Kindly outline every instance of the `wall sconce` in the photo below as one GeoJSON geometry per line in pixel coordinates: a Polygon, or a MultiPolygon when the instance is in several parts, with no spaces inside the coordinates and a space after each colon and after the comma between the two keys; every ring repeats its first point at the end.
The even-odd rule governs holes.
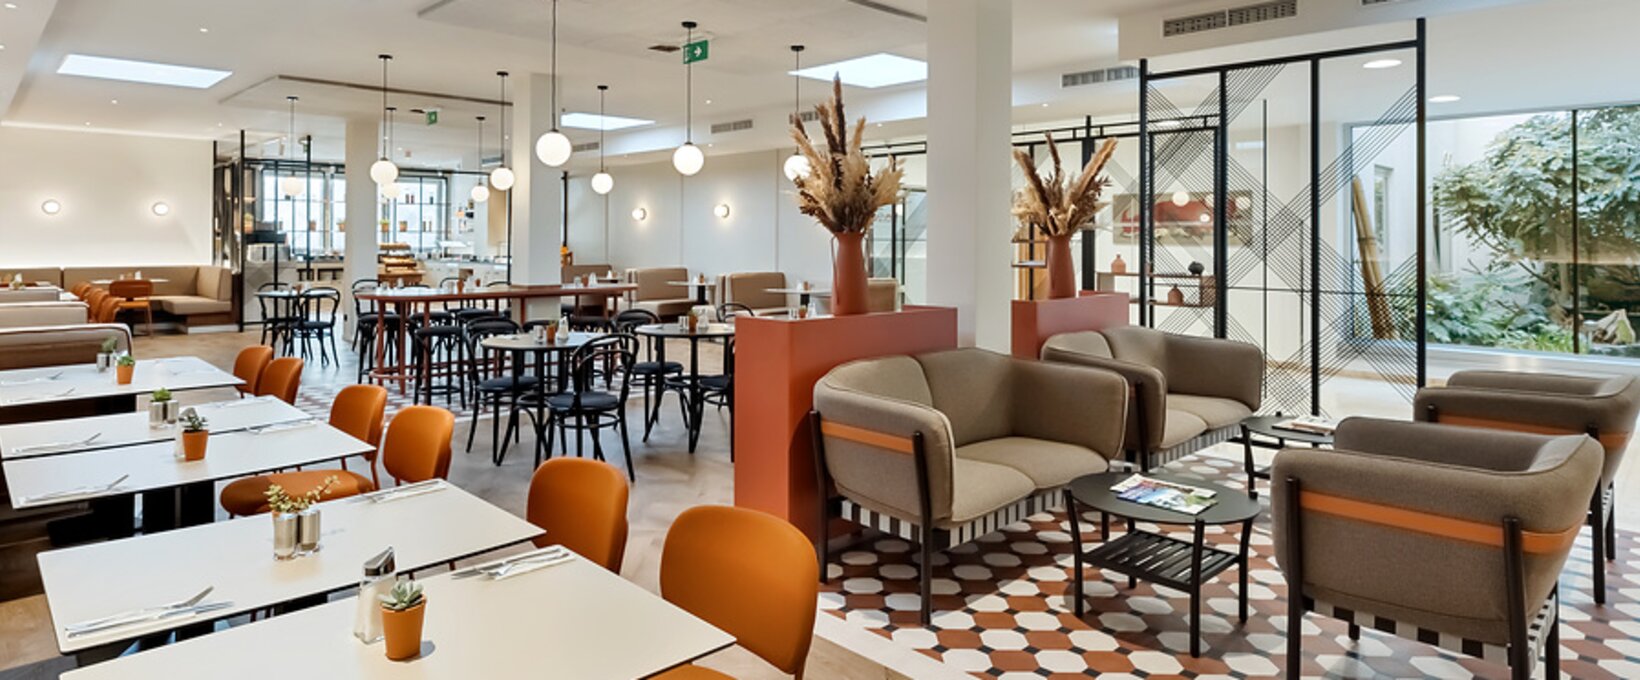
{"type": "Polygon", "coordinates": [[[62,206],[60,202],[55,199],[48,199],[42,203],[40,207],[43,213],[47,215],[56,215],[60,213],[62,206]]]}
{"type": "Polygon", "coordinates": [[[648,213],[645,208],[639,207],[632,210],[631,215],[632,219],[636,221],[642,221],[646,219],[648,213]]]}
{"type": "Polygon", "coordinates": [[[730,207],[728,204],[724,203],[714,207],[713,212],[719,219],[727,219],[731,213],[730,207]]]}
{"type": "Polygon", "coordinates": [[[170,206],[162,201],[154,203],[151,207],[151,209],[154,215],[162,217],[167,216],[171,210],[170,206]]]}

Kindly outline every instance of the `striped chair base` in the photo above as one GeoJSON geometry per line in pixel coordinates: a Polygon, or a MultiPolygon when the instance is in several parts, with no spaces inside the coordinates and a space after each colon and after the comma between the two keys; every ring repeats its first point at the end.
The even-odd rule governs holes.
{"type": "MultiPolygon", "coordinates": [[[[932,547],[942,550],[961,545],[1006,526],[1023,520],[1030,515],[1062,507],[1062,491],[1057,488],[1043,491],[957,527],[932,531],[932,547]]],[[[922,529],[916,523],[873,510],[843,498],[841,502],[841,516],[853,523],[916,543],[921,543],[922,529]]]]}
{"type": "MultiPolygon", "coordinates": [[[[1366,629],[1376,630],[1464,655],[1506,665],[1511,665],[1508,645],[1479,641],[1440,631],[1428,629],[1364,612],[1356,611],[1307,597],[1310,611],[1344,621],[1366,629]]],[[[1548,648],[1551,643],[1558,644],[1554,629],[1558,622],[1558,593],[1553,593],[1527,625],[1527,656],[1529,667],[1517,677],[1537,677],[1538,659],[1548,650],[1549,677],[1558,677],[1558,650],[1548,648]]]]}
{"type": "Polygon", "coordinates": [[[1163,466],[1195,453],[1203,449],[1238,438],[1240,434],[1240,428],[1238,424],[1207,431],[1196,437],[1174,446],[1160,451],[1152,451],[1148,453],[1149,464],[1146,470],[1163,466]]]}

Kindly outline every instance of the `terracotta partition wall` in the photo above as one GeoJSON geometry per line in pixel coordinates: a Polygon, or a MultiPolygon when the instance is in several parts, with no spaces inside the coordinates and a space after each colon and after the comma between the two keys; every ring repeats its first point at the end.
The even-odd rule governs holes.
{"type": "Polygon", "coordinates": [[[1012,354],[1017,358],[1034,359],[1039,357],[1041,348],[1047,339],[1057,334],[1078,331],[1095,331],[1128,324],[1130,300],[1125,292],[1082,291],[1080,297],[1042,300],[1016,300],[1012,302],[1012,354]]]}
{"type": "Polygon", "coordinates": [[[829,369],[851,360],[884,355],[919,353],[957,347],[957,312],[954,308],[909,306],[899,312],[794,320],[770,318],[742,318],[736,323],[735,505],[768,512],[789,521],[813,539],[819,534],[814,455],[808,413],[813,406],[813,386],[829,369]]]}

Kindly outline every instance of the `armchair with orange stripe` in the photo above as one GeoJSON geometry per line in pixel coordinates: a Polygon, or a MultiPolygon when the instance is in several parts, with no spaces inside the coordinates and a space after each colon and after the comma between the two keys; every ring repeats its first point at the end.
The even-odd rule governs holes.
{"type": "Polygon", "coordinates": [[[1541,651],[1553,675],[1558,670],[1558,579],[1583,520],[1586,500],[1600,477],[1602,449],[1585,435],[1552,436],[1352,417],[1339,424],[1335,434],[1336,450],[1286,449],[1277,454],[1272,472],[1274,535],[1278,559],[1289,584],[1288,669],[1301,662],[1300,631],[1305,612],[1321,613],[1349,622],[1352,638],[1364,626],[1510,666],[1515,678],[1530,678],[1541,651]]]}
{"type": "Polygon", "coordinates": [[[1415,418],[1422,421],[1545,434],[1587,434],[1599,440],[1605,452],[1600,483],[1588,500],[1588,522],[1592,529],[1592,559],[1593,594],[1596,603],[1605,603],[1605,571],[1603,563],[1615,560],[1615,515],[1616,495],[1613,483],[1640,411],[1640,381],[1631,376],[1608,375],[1599,377],[1504,371],[1471,370],[1454,373],[1443,386],[1420,388],[1415,401],[1415,418]]]}

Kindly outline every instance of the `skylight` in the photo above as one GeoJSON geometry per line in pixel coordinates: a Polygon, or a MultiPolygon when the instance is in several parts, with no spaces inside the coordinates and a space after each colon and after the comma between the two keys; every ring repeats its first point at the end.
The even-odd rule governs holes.
{"type": "Polygon", "coordinates": [[[611,131],[653,124],[652,120],[607,115],[601,116],[595,113],[572,112],[563,114],[560,118],[560,126],[568,128],[611,131]]]}
{"type": "Polygon", "coordinates": [[[814,66],[795,71],[789,71],[788,74],[830,82],[834,76],[838,76],[844,84],[867,88],[877,88],[927,80],[927,64],[923,61],[886,53],[877,53],[833,63],[814,66]]]}
{"type": "Polygon", "coordinates": [[[232,74],[228,71],[159,63],[75,54],[68,54],[57,71],[58,74],[200,89],[209,88],[232,74]]]}

